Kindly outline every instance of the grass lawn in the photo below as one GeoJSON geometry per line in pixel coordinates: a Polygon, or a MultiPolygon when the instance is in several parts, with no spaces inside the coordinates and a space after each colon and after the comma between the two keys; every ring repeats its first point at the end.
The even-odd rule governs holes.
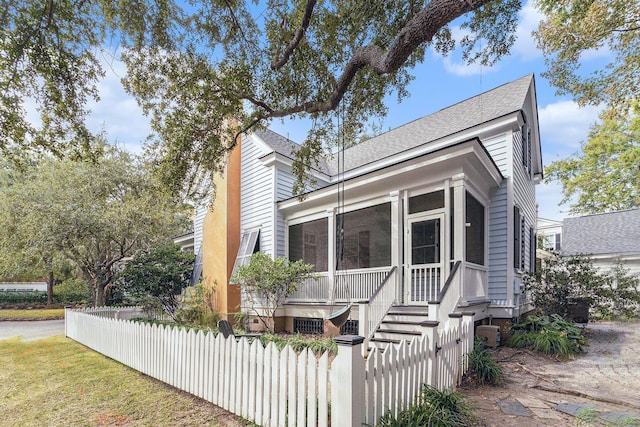
{"type": "Polygon", "coordinates": [[[59,308],[57,309],[4,309],[0,310],[0,320],[41,320],[64,319],[64,308],[59,308]]]}
{"type": "Polygon", "coordinates": [[[199,426],[242,425],[232,416],[210,403],[174,389],[103,356],[63,336],[32,342],[23,342],[19,339],[0,340],[0,425],[15,426],[199,426]]]}

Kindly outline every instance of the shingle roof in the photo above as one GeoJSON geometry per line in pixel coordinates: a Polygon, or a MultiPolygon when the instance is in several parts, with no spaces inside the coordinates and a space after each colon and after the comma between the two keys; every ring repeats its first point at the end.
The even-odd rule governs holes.
{"type": "Polygon", "coordinates": [[[635,254],[640,253],[640,208],[622,211],[564,219],[562,234],[562,252],[567,255],[584,254],[600,255],[609,254],[635,254]]]}
{"type": "MultiPolygon", "coordinates": [[[[300,149],[300,145],[289,139],[269,129],[262,129],[254,131],[257,136],[277,153],[291,159],[294,159],[295,152],[300,149]]],[[[329,173],[328,167],[324,159],[319,159],[318,169],[324,173],[329,173]]]]}
{"type": "MultiPolygon", "coordinates": [[[[434,141],[517,111],[522,109],[534,77],[532,73],[523,77],[443,109],[433,114],[420,118],[349,148],[344,151],[344,170],[348,171],[370,163],[434,141]]],[[[294,142],[266,128],[255,132],[260,138],[278,153],[293,159],[292,153],[301,147],[294,142]]],[[[338,173],[338,165],[335,157],[326,161],[322,160],[318,169],[333,176],[338,173]]]]}
{"type": "MultiPolygon", "coordinates": [[[[456,133],[522,109],[531,84],[534,78],[532,73],[523,77],[461,102],[445,108],[433,114],[418,119],[345,150],[345,170],[350,170],[456,133]]],[[[332,174],[337,173],[337,162],[330,162],[329,167],[332,174]]]]}

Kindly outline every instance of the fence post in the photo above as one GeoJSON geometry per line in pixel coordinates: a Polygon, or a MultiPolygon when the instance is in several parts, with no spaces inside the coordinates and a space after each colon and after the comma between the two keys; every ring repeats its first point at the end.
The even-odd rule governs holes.
{"type": "Polygon", "coordinates": [[[365,365],[361,347],[365,337],[353,335],[344,335],[335,338],[338,348],[338,353],[332,364],[330,380],[331,380],[331,413],[332,425],[359,427],[363,423],[365,411],[364,399],[365,385],[365,365]]]}
{"type": "Polygon", "coordinates": [[[368,301],[358,301],[358,332],[360,336],[364,337],[363,352],[367,350],[369,345],[368,338],[370,333],[369,328],[369,306],[368,301]]]}
{"type": "Polygon", "coordinates": [[[436,352],[438,334],[437,329],[440,322],[429,320],[421,322],[423,336],[427,337],[428,343],[428,355],[427,372],[425,378],[427,384],[431,386],[435,386],[436,372],[436,366],[437,350],[436,352]]]}
{"type": "Polygon", "coordinates": [[[68,319],[69,321],[68,315],[68,311],[70,308],[70,306],[66,306],[64,307],[65,313],[64,317],[65,323],[64,322],[65,333],[65,337],[68,338],[67,327],[68,319]]]}

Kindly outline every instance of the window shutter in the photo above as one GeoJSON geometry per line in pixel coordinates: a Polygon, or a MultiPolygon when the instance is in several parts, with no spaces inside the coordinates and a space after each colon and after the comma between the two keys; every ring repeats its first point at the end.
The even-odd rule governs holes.
{"type": "Polygon", "coordinates": [[[514,206],[513,219],[514,241],[514,268],[520,268],[521,256],[521,231],[520,210],[518,206],[514,206]]]}
{"type": "Polygon", "coordinates": [[[522,216],[521,214],[520,219],[521,224],[520,229],[521,236],[520,237],[520,253],[521,251],[520,260],[520,264],[519,268],[522,270],[526,269],[525,268],[525,261],[526,247],[525,243],[526,229],[526,224],[525,219],[523,215],[522,216]]]}
{"type": "Polygon", "coordinates": [[[533,227],[530,227],[529,231],[530,237],[530,254],[529,267],[529,271],[533,273],[536,269],[536,240],[537,240],[535,231],[533,227]]]}
{"type": "Polygon", "coordinates": [[[236,273],[239,267],[248,264],[252,255],[256,252],[256,249],[259,245],[258,241],[260,229],[244,232],[241,237],[241,241],[237,256],[234,265],[232,272],[232,277],[236,273]]]}
{"type": "Polygon", "coordinates": [[[521,125],[521,131],[522,159],[522,163],[526,168],[527,166],[527,157],[528,149],[527,150],[528,141],[527,143],[528,137],[528,133],[526,124],[521,125]]]}

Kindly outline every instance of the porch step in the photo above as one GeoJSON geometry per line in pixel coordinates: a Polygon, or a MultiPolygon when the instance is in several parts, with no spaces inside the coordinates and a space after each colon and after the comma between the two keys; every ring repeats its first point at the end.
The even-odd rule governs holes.
{"type": "Polygon", "coordinates": [[[384,349],[389,343],[398,344],[403,340],[409,341],[415,337],[421,336],[422,332],[421,323],[428,320],[428,306],[394,306],[390,309],[378,328],[370,342],[370,347],[374,347],[380,349],[384,349]]]}
{"type": "Polygon", "coordinates": [[[390,321],[405,322],[419,322],[424,320],[428,320],[428,306],[393,306],[386,315],[384,320],[390,321]]]}
{"type": "Polygon", "coordinates": [[[422,320],[410,321],[385,320],[383,320],[380,325],[379,329],[384,329],[382,328],[388,329],[405,331],[412,332],[418,331],[422,320]]]}
{"type": "Polygon", "coordinates": [[[379,328],[376,332],[375,337],[384,339],[388,339],[397,340],[404,339],[408,341],[415,337],[421,336],[421,332],[417,331],[395,329],[379,328]]]}

